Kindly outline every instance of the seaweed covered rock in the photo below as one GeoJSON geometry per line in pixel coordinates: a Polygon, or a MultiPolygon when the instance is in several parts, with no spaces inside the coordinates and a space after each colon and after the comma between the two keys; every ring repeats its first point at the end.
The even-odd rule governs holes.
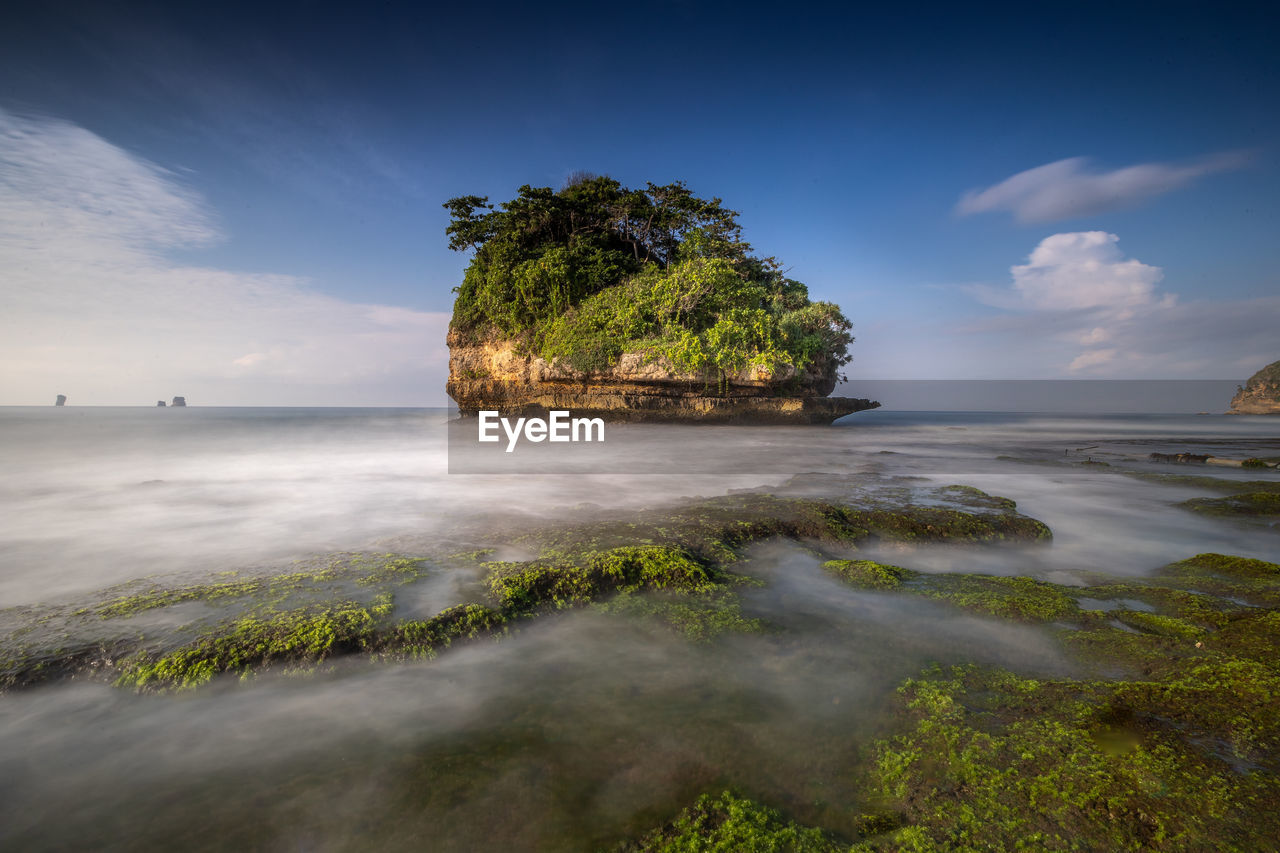
{"type": "MultiPolygon", "coordinates": [[[[1267,850],[1280,832],[1280,703],[1279,564],[1223,554],[1200,554],[1165,567],[1148,579],[1070,588],[1037,580],[976,575],[930,575],[859,561],[832,561],[824,567],[856,586],[932,597],[981,614],[1023,621],[1053,622],[1064,649],[1087,677],[1038,679],[990,666],[931,667],[899,688],[892,733],[874,744],[868,798],[882,813],[848,850],[1267,850]],[[894,587],[867,583],[871,568],[893,568],[894,587]]],[[[717,840],[716,826],[690,819],[707,811],[701,802],[671,825],[643,839],[717,840]]],[[[795,828],[815,850],[837,849],[815,829],[795,828]]],[[[760,829],[785,830],[789,826],[765,808],[760,829]]],[[[639,849],[698,849],[653,845],[639,849]]]]}
{"type": "MultiPolygon", "coordinates": [[[[456,643],[486,637],[497,640],[527,620],[592,603],[604,611],[656,621],[695,641],[730,632],[759,632],[763,624],[741,613],[734,588],[753,581],[732,571],[748,545],[772,538],[785,538],[845,550],[878,541],[906,543],[949,542],[965,543],[1042,542],[1052,537],[1045,524],[1011,510],[1012,502],[973,490],[958,497],[985,504],[977,513],[959,502],[955,490],[928,490],[920,495],[943,506],[865,499],[857,503],[752,493],[686,501],[678,505],[576,523],[490,531],[493,541],[533,556],[521,561],[489,560],[491,548],[443,558],[481,573],[480,601],[458,603],[428,619],[406,619],[396,611],[395,590],[430,571],[427,560],[395,554],[341,555],[303,570],[263,577],[226,573],[211,582],[168,586],[147,578],[102,591],[95,602],[65,614],[84,636],[74,641],[54,629],[54,611],[31,614],[46,639],[37,641],[26,626],[0,641],[0,691],[63,678],[111,678],[118,685],[152,692],[198,687],[224,674],[248,678],[268,670],[308,670],[342,657],[387,660],[430,658],[456,643]],[[192,604],[227,614],[178,643],[148,641],[136,619],[192,604]]],[[[915,573],[863,560],[832,562],[833,569],[851,581],[862,571],[881,589],[893,578],[911,579],[915,573]]]]}
{"type": "Polygon", "coordinates": [[[458,197],[445,204],[453,216],[447,231],[452,249],[476,251],[457,293],[449,334],[450,370],[447,390],[465,416],[483,409],[512,414],[562,409],[618,420],[744,421],[815,424],[879,405],[867,399],[829,398],[848,359],[851,324],[834,304],[811,301],[804,284],[787,277],[776,259],[756,257],[741,238],[735,212],[694,195],[681,183],[630,190],[608,177],[580,176],[558,191],[527,186],[496,210],[481,196],[458,197]]]}

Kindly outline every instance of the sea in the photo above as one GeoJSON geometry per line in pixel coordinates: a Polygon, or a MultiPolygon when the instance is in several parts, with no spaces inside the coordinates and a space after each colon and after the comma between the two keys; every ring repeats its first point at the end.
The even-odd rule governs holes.
{"type": "MultiPolygon", "coordinates": [[[[846,770],[867,747],[896,684],[934,662],[976,661],[1049,676],[1072,673],[1047,628],[986,619],[911,597],[852,590],[830,576],[804,543],[777,541],[751,547],[740,569],[760,581],[741,593],[742,611],[771,629],[698,643],[591,606],[532,621],[502,641],[469,643],[418,663],[340,661],[315,673],[280,672],[176,694],[137,693],[91,677],[59,681],[0,694],[0,848],[16,850],[600,850],[665,822],[700,794],[734,787],[815,826],[849,834],[865,792],[846,770]]],[[[853,488],[915,490],[962,483],[1008,499],[1053,530],[1053,543],[1010,547],[874,545],[858,554],[926,572],[983,572],[1078,584],[1089,573],[1138,578],[1202,551],[1280,560],[1280,534],[1271,523],[1238,524],[1189,512],[1178,504],[1208,492],[1165,474],[1275,480],[1277,471],[1153,462],[1149,454],[1187,452],[1230,459],[1280,457],[1280,418],[1225,415],[1221,384],[1177,391],[1121,392],[1094,411],[1048,400],[1031,412],[1014,396],[980,398],[985,410],[954,409],[979,397],[950,387],[951,410],[913,408],[930,395],[906,386],[895,406],[888,386],[870,389],[887,404],[822,427],[609,425],[597,460],[616,452],[618,464],[582,466],[571,445],[532,472],[460,473],[448,408],[0,407],[0,659],[23,645],[136,629],[157,649],[194,638],[212,606],[106,621],[85,609],[117,589],[172,588],[224,578],[281,575],[335,554],[427,555],[431,569],[396,594],[397,616],[423,617],[478,595],[478,570],[435,559],[507,530],[678,505],[693,499],[806,482],[814,495],[853,488]]],[[[495,541],[497,560],[528,557],[495,541]]]]}

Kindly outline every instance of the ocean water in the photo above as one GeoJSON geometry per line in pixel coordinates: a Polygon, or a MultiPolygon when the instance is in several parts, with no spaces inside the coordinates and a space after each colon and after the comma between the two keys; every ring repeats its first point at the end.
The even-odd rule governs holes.
{"type": "MultiPolygon", "coordinates": [[[[0,695],[0,847],[7,849],[520,850],[595,849],[662,823],[702,793],[733,785],[808,822],[848,833],[861,793],[846,769],[876,732],[877,716],[896,684],[932,661],[977,660],[1037,673],[1070,672],[1047,629],[978,618],[911,597],[853,591],[826,575],[804,547],[778,541],[754,547],[743,569],[765,581],[743,595],[743,610],[778,629],[699,645],[589,607],[538,620],[502,643],[472,643],[424,663],[372,665],[351,660],[310,676],[267,675],[250,684],[220,683],[182,696],[139,695],[91,680],[61,682],[0,695]]],[[[621,460],[605,470],[553,461],[532,474],[449,474],[448,410],[170,408],[0,408],[0,635],[10,644],[33,630],[61,630],[56,621],[114,585],[148,577],[159,586],[208,580],[223,571],[275,574],[339,551],[437,554],[474,546],[513,524],[551,524],[787,483],[836,498],[858,487],[968,485],[1009,498],[1054,530],[1053,544],[1030,547],[884,547],[866,554],[918,570],[1018,574],[1072,584],[1087,571],[1137,577],[1197,552],[1216,551],[1277,560],[1280,532],[1190,514],[1175,504],[1206,491],[1132,476],[1175,472],[1246,481],[1277,473],[1151,463],[1148,454],[1187,451],[1235,458],[1280,456],[1280,420],[1216,415],[871,411],[826,427],[611,426],[603,450],[621,460]]],[[[475,596],[475,573],[441,564],[397,598],[403,613],[427,614],[475,596]]],[[[177,621],[146,623],[160,643],[188,629],[177,621]]]]}

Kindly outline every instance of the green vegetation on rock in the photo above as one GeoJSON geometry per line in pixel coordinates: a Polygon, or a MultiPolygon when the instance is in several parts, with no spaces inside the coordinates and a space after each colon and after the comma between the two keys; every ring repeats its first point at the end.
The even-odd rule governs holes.
{"type": "Polygon", "coordinates": [[[1262,849],[1280,833],[1280,812],[1261,804],[1276,803],[1280,791],[1275,774],[1240,772],[1238,757],[1215,755],[1214,739],[1231,738],[1233,724],[1248,727],[1275,723],[1276,678],[1254,664],[1191,665],[1176,676],[1157,682],[1037,681],[1000,670],[967,666],[931,673],[901,687],[902,701],[910,719],[908,731],[879,743],[875,773],[881,794],[898,803],[914,835],[908,845],[901,838],[876,849],[948,850],[963,849],[1111,850],[1262,849]],[[1221,714],[1223,700],[1236,704],[1234,714],[1221,714]]]}
{"type": "Polygon", "coordinates": [[[118,685],[142,688],[155,686],[187,688],[203,684],[222,672],[248,673],[252,668],[275,662],[321,661],[334,654],[370,648],[376,624],[388,615],[392,606],[391,595],[384,595],[370,608],[349,604],[315,612],[299,611],[282,613],[263,619],[252,617],[236,621],[226,628],[201,638],[194,643],[154,659],[144,655],[129,663],[117,680],[118,685]]]}
{"type": "Polygon", "coordinates": [[[893,589],[900,586],[904,577],[915,574],[901,568],[868,560],[832,560],[824,563],[823,568],[838,575],[852,585],[868,589],[893,589]]]}
{"type": "MultiPolygon", "coordinates": [[[[117,587],[98,605],[77,611],[77,616],[120,617],[194,601],[217,603],[249,599],[239,616],[213,626],[175,648],[158,648],[140,638],[108,645],[96,642],[53,650],[19,650],[2,662],[0,685],[11,687],[87,671],[115,672],[117,684],[149,690],[195,687],[222,673],[251,674],[267,668],[305,669],[340,655],[361,655],[376,659],[429,657],[458,640],[502,635],[528,617],[604,601],[603,612],[656,620],[692,640],[706,641],[727,632],[756,633],[764,624],[741,613],[734,587],[750,580],[729,571],[747,545],[774,537],[831,544],[843,551],[869,541],[934,542],[1040,541],[1051,535],[1045,525],[1010,510],[1006,501],[979,493],[962,495],[967,501],[979,496],[985,509],[979,513],[938,505],[864,502],[856,506],[829,501],[748,493],[688,502],[676,507],[574,525],[539,527],[511,537],[507,543],[539,555],[525,562],[483,561],[494,552],[488,547],[452,556],[481,570],[487,601],[457,605],[426,621],[394,619],[390,588],[423,575],[425,561],[393,555],[343,555],[318,568],[271,577],[239,578],[173,587],[150,583],[141,591],[123,595],[117,587]],[[372,585],[381,590],[371,603],[347,600],[353,591],[372,585]],[[328,603],[314,601],[316,592],[328,592],[328,603]]],[[[868,561],[836,561],[847,578],[861,572],[867,585],[881,587],[914,573],[868,561]]]]}
{"type": "MultiPolygon", "coordinates": [[[[216,602],[250,598],[257,605],[271,605],[311,586],[347,580],[364,586],[387,582],[408,582],[416,579],[426,572],[426,560],[388,553],[381,555],[348,554],[332,557],[323,565],[309,570],[262,577],[240,578],[237,572],[221,573],[228,579],[216,582],[173,587],[152,583],[144,591],[114,596],[92,609],[103,618],[128,617],[144,611],[190,601],[216,602]]],[[[137,586],[129,583],[125,588],[137,586]]]]}
{"type": "Polygon", "coordinates": [[[932,670],[902,686],[897,732],[876,743],[870,798],[898,814],[897,827],[853,845],[852,850],[1248,850],[1268,848],[1280,829],[1280,610],[1240,602],[1236,595],[1273,603],[1280,584],[1280,564],[1219,554],[1202,554],[1170,565],[1145,581],[1069,588],[1024,578],[906,573],[896,591],[943,598],[959,606],[1021,620],[1060,621],[1073,627],[1057,632],[1065,649],[1082,669],[1107,677],[1103,680],[1031,679],[1001,669],[969,665],[932,670]],[[1142,601],[1158,610],[1078,610],[1075,599],[1142,601]],[[1215,584],[1225,584],[1226,597],[1198,588],[1215,584]]]}
{"type": "Polygon", "coordinates": [[[1280,517],[1280,494],[1267,492],[1240,493],[1220,498],[1195,498],[1182,502],[1179,506],[1204,515],[1225,517],[1260,518],[1271,518],[1280,517]]]}
{"type": "Polygon", "coordinates": [[[1021,621],[1036,622],[1048,622],[1061,620],[1074,616],[1078,610],[1075,600],[1059,586],[1025,577],[1007,577],[964,574],[935,574],[921,578],[920,593],[928,597],[942,599],[961,607],[982,613],[1021,621]]]}
{"type": "Polygon", "coordinates": [[[652,831],[640,839],[619,846],[616,853],[768,853],[781,850],[787,853],[833,853],[847,848],[836,843],[818,829],[803,827],[785,818],[774,810],[737,795],[729,790],[716,797],[705,795],[666,826],[652,831]]]}
{"type": "Polygon", "coordinates": [[[806,286],[787,277],[776,259],[756,257],[741,236],[736,213],[723,207],[720,199],[699,199],[682,183],[631,189],[608,177],[578,176],[560,190],[522,186],[517,197],[495,208],[483,197],[465,195],[444,204],[453,218],[446,231],[454,250],[475,249],[455,301],[451,330],[463,340],[512,339],[550,361],[558,359],[579,370],[604,370],[616,364],[623,352],[635,352],[680,372],[724,374],[754,366],[774,378],[785,379],[799,371],[830,380],[848,359],[851,325],[834,304],[810,301],[806,286]]]}
{"type": "Polygon", "coordinates": [[[1258,559],[1211,553],[1204,553],[1169,565],[1165,568],[1166,572],[1195,575],[1212,574],[1236,577],[1280,580],[1280,565],[1258,559]]]}
{"type": "Polygon", "coordinates": [[[1202,475],[1175,474],[1161,472],[1122,470],[1118,473],[1138,479],[1173,486],[1182,486],[1229,494],[1246,493],[1260,493],[1265,492],[1280,493],[1280,481],[1260,480],[1241,481],[1202,475]]]}
{"type": "Polygon", "coordinates": [[[1025,578],[925,574],[865,561],[829,561],[823,567],[859,586],[876,586],[886,575],[900,581],[887,594],[923,594],[1004,618],[1071,623],[1055,632],[1076,665],[1103,677],[1038,679],[990,666],[933,667],[905,682],[865,765],[851,766],[848,772],[867,776],[863,814],[854,822],[858,837],[844,842],[813,827],[801,827],[772,809],[730,793],[704,797],[670,822],[620,850],[949,851],[953,850],[1150,851],[1270,849],[1280,830],[1280,611],[1173,585],[1224,577],[1262,599],[1280,587],[1280,564],[1219,554],[1202,554],[1166,567],[1149,580],[1071,588],[1025,578]],[[1074,601],[1082,598],[1145,602],[1162,612],[1080,610],[1074,601]]]}
{"type": "Polygon", "coordinates": [[[744,616],[736,593],[727,587],[708,594],[693,594],[681,591],[667,591],[663,593],[642,595],[626,591],[595,606],[603,613],[657,623],[692,641],[705,642],[727,633],[749,634],[762,633],[766,628],[765,623],[758,619],[744,616]]]}
{"type": "Polygon", "coordinates": [[[619,547],[602,552],[588,552],[572,562],[490,563],[490,588],[497,601],[506,609],[525,610],[544,605],[561,608],[590,600],[605,592],[672,588],[695,592],[709,591],[716,583],[706,568],[681,549],[669,546],[644,545],[619,547]]]}

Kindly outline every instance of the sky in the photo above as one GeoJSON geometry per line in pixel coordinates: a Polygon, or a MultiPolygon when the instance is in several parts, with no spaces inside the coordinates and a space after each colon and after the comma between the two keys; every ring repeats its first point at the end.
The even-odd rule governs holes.
{"type": "Polygon", "coordinates": [[[631,186],[679,180],[738,211],[745,236],[761,254],[777,256],[815,297],[839,303],[855,325],[849,392],[860,379],[1243,379],[1279,356],[1280,58],[1263,4],[1153,3],[835,5],[657,2],[642,4],[278,4],[69,3],[52,0],[5,13],[0,53],[0,404],[48,404],[61,392],[74,404],[150,404],[179,394],[204,405],[442,405],[449,309],[468,257],[446,248],[444,200],[469,193],[504,202],[523,184],[558,187],[575,170],[607,174],[631,186]]]}

